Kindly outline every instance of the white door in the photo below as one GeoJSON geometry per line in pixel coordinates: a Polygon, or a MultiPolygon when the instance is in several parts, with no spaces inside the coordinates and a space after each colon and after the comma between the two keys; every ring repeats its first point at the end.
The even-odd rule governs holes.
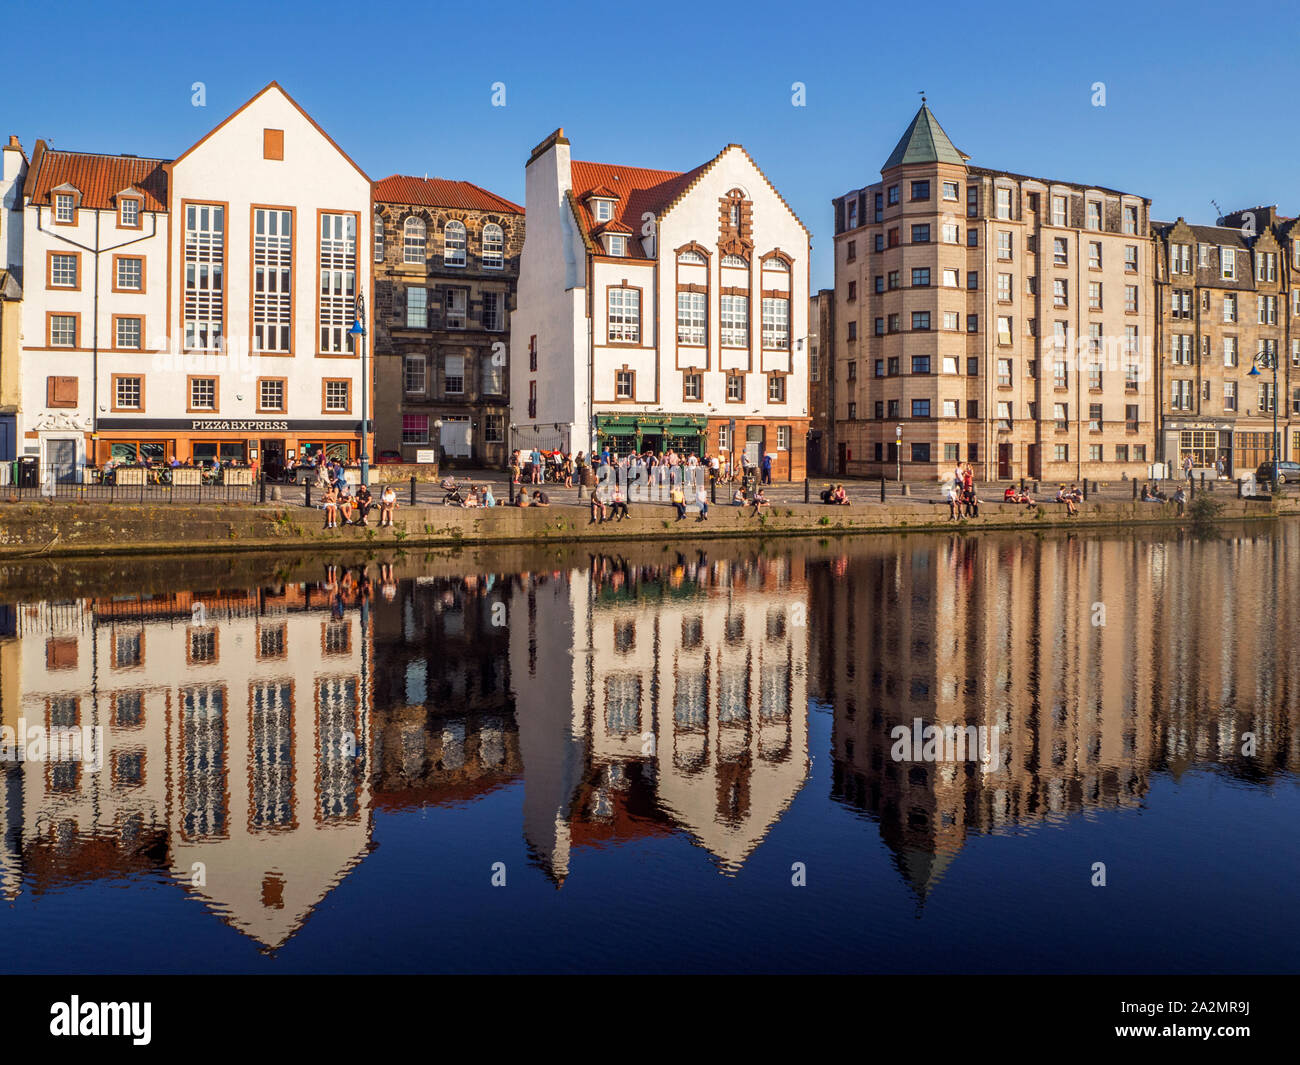
{"type": "Polygon", "coordinates": [[[454,418],[444,418],[441,433],[441,442],[447,457],[467,457],[471,456],[470,435],[470,421],[468,417],[456,417],[454,418]]]}

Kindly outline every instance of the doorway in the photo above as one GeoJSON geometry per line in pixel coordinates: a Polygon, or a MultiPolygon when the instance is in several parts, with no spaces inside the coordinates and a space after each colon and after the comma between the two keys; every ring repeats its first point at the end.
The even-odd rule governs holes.
{"type": "Polygon", "coordinates": [[[761,461],[765,436],[765,427],[761,425],[751,425],[746,427],[746,438],[745,453],[749,460],[750,464],[757,467],[761,461]]]}
{"type": "Polygon", "coordinates": [[[75,480],[77,446],[75,440],[64,439],[46,440],[46,458],[51,480],[60,483],[66,483],[75,480]]]}
{"type": "Polygon", "coordinates": [[[1041,479],[1040,456],[1040,448],[1038,444],[1029,444],[1027,453],[1028,467],[1028,476],[1032,479],[1036,480],[1041,479]]]}
{"type": "Polygon", "coordinates": [[[1012,456],[1012,445],[1008,443],[999,443],[997,457],[998,480],[1007,480],[1011,478],[1012,456]]]}
{"type": "Polygon", "coordinates": [[[273,479],[278,479],[283,476],[285,468],[285,441],[282,437],[277,439],[259,439],[259,458],[261,467],[267,476],[273,479]]]}

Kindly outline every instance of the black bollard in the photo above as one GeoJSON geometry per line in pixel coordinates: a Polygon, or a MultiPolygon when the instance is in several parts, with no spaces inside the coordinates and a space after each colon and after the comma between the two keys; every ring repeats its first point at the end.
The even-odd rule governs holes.
{"type": "Polygon", "coordinates": [[[1083,500],[1087,502],[1088,496],[1088,481],[1085,477],[1083,480],[1083,500]]]}
{"type": "Polygon", "coordinates": [[[264,504],[266,501],[266,487],[265,470],[259,472],[259,502],[264,504]]]}
{"type": "Polygon", "coordinates": [[[882,472],[880,483],[880,501],[884,504],[886,496],[886,484],[884,475],[882,472]]]}
{"type": "Polygon", "coordinates": [[[305,507],[311,508],[312,504],[311,497],[311,484],[310,480],[304,481],[305,493],[305,507]]]}
{"type": "Polygon", "coordinates": [[[809,503],[809,482],[807,478],[805,478],[804,493],[804,500],[803,500],[805,504],[809,503]]]}
{"type": "Polygon", "coordinates": [[[417,482],[415,474],[410,477],[410,505],[415,507],[416,503],[417,482]]]}

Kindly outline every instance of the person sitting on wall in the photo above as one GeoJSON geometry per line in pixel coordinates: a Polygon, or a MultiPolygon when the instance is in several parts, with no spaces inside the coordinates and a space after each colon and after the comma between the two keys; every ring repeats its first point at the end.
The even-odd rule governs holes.
{"type": "Polygon", "coordinates": [[[363,484],[358,487],[355,496],[355,500],[357,516],[353,521],[354,526],[367,526],[366,518],[367,514],[374,506],[373,498],[367,486],[363,484]]]}
{"type": "Polygon", "coordinates": [[[837,484],[832,492],[831,503],[835,505],[847,506],[852,505],[843,484],[837,484]]]}
{"type": "Polygon", "coordinates": [[[770,506],[770,503],[761,487],[757,487],[754,492],[751,502],[753,509],[751,516],[757,516],[761,508],[770,506]]]}
{"type": "Polygon", "coordinates": [[[1056,497],[1056,502],[1062,503],[1067,507],[1067,516],[1073,516],[1077,514],[1077,507],[1073,493],[1067,490],[1063,482],[1059,487],[1058,493],[1056,497]]]}
{"type": "Polygon", "coordinates": [[[380,527],[391,527],[393,523],[393,516],[397,503],[397,494],[392,485],[386,485],[381,493],[380,502],[380,527]]]}
{"type": "Polygon", "coordinates": [[[1185,514],[1186,495],[1183,487],[1179,486],[1174,495],[1173,499],[1177,506],[1177,516],[1181,517],[1185,514]]]}
{"type": "Polygon", "coordinates": [[[338,495],[333,486],[328,486],[325,491],[322,503],[326,521],[325,528],[330,529],[337,528],[338,495]]]}
{"type": "Polygon", "coordinates": [[[615,485],[612,491],[611,514],[611,518],[615,520],[621,520],[626,517],[630,517],[630,510],[621,486],[615,485]]]}
{"type": "Polygon", "coordinates": [[[743,485],[737,487],[733,494],[732,501],[733,505],[742,507],[746,505],[748,501],[743,485]]]}
{"type": "Polygon", "coordinates": [[[550,506],[549,496],[545,491],[537,490],[532,493],[532,506],[537,507],[546,507],[550,506]]]}
{"type": "Polygon", "coordinates": [[[494,508],[496,505],[496,501],[490,486],[485,485],[480,487],[480,496],[483,508],[494,508]]]}

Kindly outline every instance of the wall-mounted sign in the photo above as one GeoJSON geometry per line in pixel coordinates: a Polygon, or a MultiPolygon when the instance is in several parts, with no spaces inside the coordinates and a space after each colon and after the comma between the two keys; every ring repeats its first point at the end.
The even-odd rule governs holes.
{"type": "Polygon", "coordinates": [[[423,449],[416,452],[416,462],[423,464],[431,464],[436,462],[436,451],[432,449],[423,449]]]}

